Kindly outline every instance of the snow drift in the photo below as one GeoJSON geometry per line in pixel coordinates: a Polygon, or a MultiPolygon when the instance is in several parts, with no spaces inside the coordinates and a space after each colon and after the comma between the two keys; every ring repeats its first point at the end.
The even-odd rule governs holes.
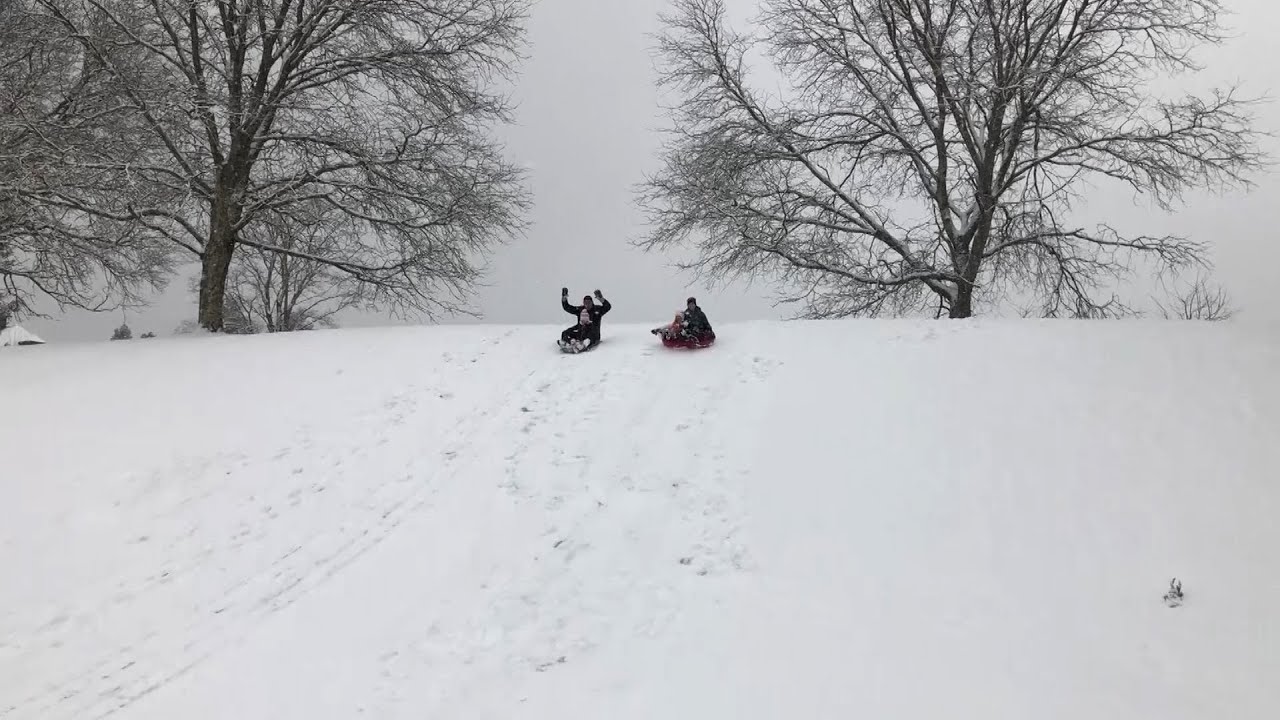
{"type": "Polygon", "coordinates": [[[34,334],[22,327],[17,325],[11,325],[0,330],[0,347],[13,347],[44,344],[43,340],[34,334]]]}
{"type": "Polygon", "coordinates": [[[624,718],[1217,719],[1271,718],[1280,704],[1280,573],[1280,420],[1279,345],[1227,324],[1147,322],[856,322],[720,325],[713,349],[668,351],[643,327],[608,323],[600,350],[566,357],[555,346],[558,328],[485,326],[363,330],[47,346],[38,353],[0,353],[0,717],[8,720],[113,718],[171,720],[624,718]],[[1184,604],[1172,609],[1160,600],[1173,576],[1183,582],[1184,604]]]}

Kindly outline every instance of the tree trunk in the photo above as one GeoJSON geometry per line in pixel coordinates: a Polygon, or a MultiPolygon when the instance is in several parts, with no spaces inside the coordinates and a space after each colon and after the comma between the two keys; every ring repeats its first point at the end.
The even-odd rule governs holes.
{"type": "MultiPolygon", "coordinates": [[[[977,199],[981,214],[966,244],[966,249],[959,255],[960,261],[955,265],[960,279],[957,285],[955,298],[950,307],[949,319],[962,319],[971,317],[973,313],[973,295],[986,247],[991,234],[993,213],[996,203],[994,196],[989,194],[981,194],[977,199]]],[[[990,173],[989,167],[986,172],[980,170],[979,178],[982,182],[990,173]]]]}
{"type": "Polygon", "coordinates": [[[212,332],[222,332],[224,324],[224,305],[226,285],[232,254],[233,244],[227,234],[214,232],[203,253],[199,300],[198,321],[200,326],[212,332]]]}
{"type": "Polygon", "coordinates": [[[961,319],[971,317],[972,313],[972,306],[973,286],[969,283],[963,282],[958,285],[955,298],[951,304],[948,315],[949,319],[961,319]]]}
{"type": "Polygon", "coordinates": [[[226,284],[235,245],[235,225],[238,221],[239,208],[234,205],[231,189],[220,182],[216,192],[211,218],[209,239],[202,254],[202,267],[199,298],[198,322],[201,327],[212,332],[221,332],[224,328],[224,311],[226,284]]]}
{"type": "Polygon", "coordinates": [[[960,254],[955,266],[959,278],[956,284],[956,292],[950,303],[948,315],[949,319],[960,319],[972,317],[974,283],[977,273],[977,262],[970,253],[960,254]]]}

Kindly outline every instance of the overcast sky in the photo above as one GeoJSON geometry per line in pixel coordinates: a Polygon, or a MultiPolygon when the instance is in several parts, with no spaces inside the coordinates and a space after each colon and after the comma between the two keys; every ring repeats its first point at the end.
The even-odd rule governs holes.
{"type": "MultiPolygon", "coordinates": [[[[535,204],[528,238],[496,251],[487,284],[476,300],[486,322],[569,324],[559,305],[559,288],[567,285],[573,298],[599,288],[614,304],[613,321],[665,323],[690,293],[697,296],[713,323],[785,316],[792,308],[774,309],[771,287],[735,287],[715,293],[676,273],[664,258],[632,249],[627,242],[643,232],[643,217],[634,204],[633,187],[656,166],[660,138],[656,130],[663,122],[653,81],[652,38],[667,0],[537,0],[528,28],[531,47],[518,84],[518,125],[504,132],[513,159],[529,168],[535,204]]],[[[1177,232],[1213,242],[1219,278],[1233,294],[1244,321],[1280,328],[1280,302],[1274,301],[1271,274],[1280,263],[1280,172],[1261,177],[1253,193],[1191,199],[1190,206],[1171,217],[1135,205],[1128,196],[1103,196],[1091,201],[1086,221],[1105,221],[1150,233],[1177,232]]],[[[1192,88],[1239,80],[1250,95],[1280,93],[1280,68],[1274,48],[1275,31],[1280,28],[1280,7],[1272,0],[1223,0],[1234,13],[1227,26],[1237,37],[1222,47],[1205,49],[1198,57],[1208,66],[1192,88]]],[[[75,312],[49,320],[29,318],[22,324],[50,341],[105,340],[122,320],[120,312],[106,315],[75,312]]],[[[176,278],[150,309],[127,318],[136,336],[148,330],[164,336],[196,312],[185,278],[176,278]]],[[[1260,110],[1259,129],[1280,133],[1279,100],[1260,110]]],[[[740,18],[752,16],[757,0],[729,0],[740,18]]],[[[384,324],[386,318],[368,317],[348,320],[347,325],[384,324]]],[[[1267,150],[1280,158],[1280,145],[1272,141],[1267,150]]]]}

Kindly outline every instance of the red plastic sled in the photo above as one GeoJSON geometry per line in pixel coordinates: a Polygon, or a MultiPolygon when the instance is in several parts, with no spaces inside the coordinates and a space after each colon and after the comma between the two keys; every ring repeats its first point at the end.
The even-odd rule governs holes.
{"type": "Polygon", "coordinates": [[[662,337],[661,340],[663,345],[668,348],[689,349],[695,349],[708,347],[715,343],[715,335],[694,338],[674,338],[662,337]]]}

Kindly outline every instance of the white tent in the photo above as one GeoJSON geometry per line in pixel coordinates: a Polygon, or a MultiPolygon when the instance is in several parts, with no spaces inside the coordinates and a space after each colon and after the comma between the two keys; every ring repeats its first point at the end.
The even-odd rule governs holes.
{"type": "Polygon", "coordinates": [[[12,325],[0,331],[0,347],[27,345],[44,344],[43,340],[20,326],[12,325]]]}

